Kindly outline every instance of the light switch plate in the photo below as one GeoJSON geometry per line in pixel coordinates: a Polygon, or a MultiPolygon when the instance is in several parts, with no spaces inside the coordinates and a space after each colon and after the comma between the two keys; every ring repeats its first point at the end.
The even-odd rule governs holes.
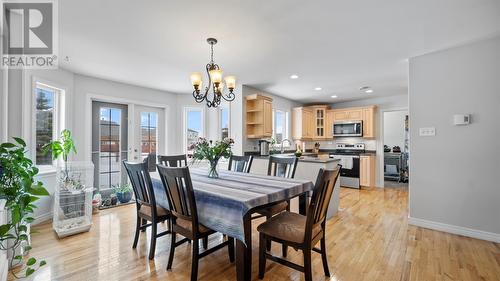
{"type": "Polygon", "coordinates": [[[435,136],[436,134],[436,132],[435,127],[428,127],[424,128],[419,128],[419,135],[422,136],[435,136]]]}

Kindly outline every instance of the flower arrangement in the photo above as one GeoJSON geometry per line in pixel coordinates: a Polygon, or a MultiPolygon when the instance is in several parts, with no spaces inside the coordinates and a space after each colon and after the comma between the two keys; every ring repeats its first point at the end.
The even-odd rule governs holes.
{"type": "Polygon", "coordinates": [[[231,146],[234,142],[234,140],[230,138],[225,138],[221,141],[216,141],[214,145],[214,141],[209,141],[205,138],[199,138],[196,142],[191,144],[188,148],[188,150],[193,150],[193,157],[194,161],[198,160],[202,160],[207,159],[210,163],[210,167],[208,176],[212,178],[218,178],[217,165],[218,162],[221,157],[228,158],[232,155],[231,146]]]}

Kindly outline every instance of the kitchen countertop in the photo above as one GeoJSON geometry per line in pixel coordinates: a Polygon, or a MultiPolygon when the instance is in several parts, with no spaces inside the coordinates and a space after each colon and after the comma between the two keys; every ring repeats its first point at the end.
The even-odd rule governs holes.
{"type": "MultiPolygon", "coordinates": [[[[320,157],[314,156],[318,154],[309,153],[305,152],[306,155],[302,156],[299,158],[299,162],[320,163],[328,163],[337,161],[341,161],[339,159],[335,159],[326,157],[320,157]]],[[[252,155],[256,159],[268,159],[270,155],[264,156],[260,155],[256,153],[248,152],[246,152],[245,155],[252,155]]],[[[279,156],[285,157],[294,156],[294,154],[292,153],[286,153],[282,154],[273,154],[273,157],[274,156],[281,157],[279,156]]]]}

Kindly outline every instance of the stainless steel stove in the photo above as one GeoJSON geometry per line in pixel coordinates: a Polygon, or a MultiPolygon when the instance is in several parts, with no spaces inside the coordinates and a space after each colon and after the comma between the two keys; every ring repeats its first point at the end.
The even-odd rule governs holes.
{"type": "Polygon", "coordinates": [[[340,177],[340,185],[344,187],[356,188],[359,189],[360,187],[360,154],[365,153],[365,144],[361,143],[351,144],[342,143],[338,143],[336,146],[335,151],[330,153],[328,157],[333,158],[340,159],[340,163],[342,166],[340,177]]]}

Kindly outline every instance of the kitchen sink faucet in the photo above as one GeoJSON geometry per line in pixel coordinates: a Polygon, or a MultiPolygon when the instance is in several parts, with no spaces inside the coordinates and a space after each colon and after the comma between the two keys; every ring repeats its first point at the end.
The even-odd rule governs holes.
{"type": "Polygon", "coordinates": [[[285,141],[289,143],[288,144],[291,146],[292,145],[291,141],[287,139],[283,139],[281,143],[281,154],[285,153],[284,152],[284,143],[285,141]]]}

